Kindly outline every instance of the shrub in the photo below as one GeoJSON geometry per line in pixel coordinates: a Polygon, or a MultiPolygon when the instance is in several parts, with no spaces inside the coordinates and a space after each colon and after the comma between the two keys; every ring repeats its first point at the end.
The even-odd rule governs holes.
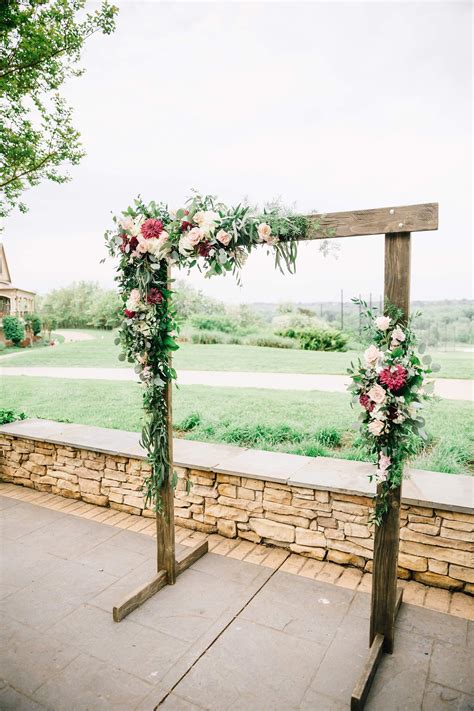
{"type": "Polygon", "coordinates": [[[196,314],[192,319],[192,325],[200,331],[216,331],[224,333],[232,333],[237,327],[236,321],[225,315],[196,314]]]}
{"type": "Polygon", "coordinates": [[[334,448],[335,447],[339,447],[341,444],[341,433],[334,428],[322,428],[316,432],[316,440],[323,445],[334,448]]]}
{"type": "Polygon", "coordinates": [[[300,348],[305,350],[324,351],[346,351],[348,337],[341,332],[335,329],[323,328],[310,328],[303,330],[298,330],[291,327],[277,333],[281,336],[295,339],[299,341],[300,348]]]}
{"type": "Polygon", "coordinates": [[[18,318],[11,316],[7,316],[3,318],[3,326],[5,338],[12,341],[14,344],[18,344],[24,339],[25,335],[25,330],[18,318]]]}
{"type": "Polygon", "coordinates": [[[226,343],[227,340],[222,333],[209,331],[200,331],[191,335],[191,342],[195,344],[219,344],[226,343]]]}
{"type": "Polygon", "coordinates": [[[34,336],[36,336],[40,334],[42,328],[42,324],[40,316],[36,314],[27,314],[25,317],[25,322],[30,324],[31,329],[34,336]]]}
{"type": "Polygon", "coordinates": [[[0,411],[0,425],[10,423],[18,420],[22,420],[26,419],[25,413],[21,412],[16,412],[15,410],[6,408],[2,408],[0,411]]]}
{"type": "Polygon", "coordinates": [[[264,347],[280,348],[289,349],[293,349],[297,347],[297,343],[293,340],[289,338],[285,338],[276,336],[259,336],[261,337],[246,338],[246,344],[255,346],[264,347]]]}
{"type": "Polygon", "coordinates": [[[196,428],[201,422],[201,417],[198,412],[194,412],[185,417],[182,421],[176,424],[175,427],[178,430],[186,432],[196,428]]]}

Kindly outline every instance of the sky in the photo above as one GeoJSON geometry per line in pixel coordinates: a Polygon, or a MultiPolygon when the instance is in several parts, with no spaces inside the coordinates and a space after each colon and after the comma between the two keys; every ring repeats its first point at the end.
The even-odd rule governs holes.
{"type": "MultiPolygon", "coordinates": [[[[98,35],[89,40],[83,54],[84,76],[70,80],[63,90],[75,110],[75,122],[88,155],[70,171],[70,184],[44,183],[24,195],[30,212],[8,216],[2,237],[15,286],[43,293],[79,280],[92,280],[113,288],[114,264],[99,262],[105,255],[103,232],[111,226],[111,216],[126,208],[137,195],[179,207],[194,187],[231,205],[244,199],[261,204],[276,197],[303,214],[436,202],[441,206],[439,231],[412,235],[412,299],[472,298],[472,5],[468,2],[188,2],[114,1],[120,8],[116,32],[109,37],[98,35]]],[[[325,258],[316,242],[300,245],[296,276],[280,275],[263,248],[251,256],[243,271],[241,288],[230,275],[205,279],[196,271],[176,275],[210,295],[231,302],[329,301],[338,299],[342,287],[346,298],[383,292],[383,237],[375,236],[337,240],[338,251],[325,258]]]]}

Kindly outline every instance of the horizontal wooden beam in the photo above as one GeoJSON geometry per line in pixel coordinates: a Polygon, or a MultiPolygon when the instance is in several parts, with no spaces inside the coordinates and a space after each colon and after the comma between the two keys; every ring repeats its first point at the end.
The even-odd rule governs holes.
{"type": "Polygon", "coordinates": [[[113,620],[118,623],[125,617],[140,606],[147,600],[167,584],[167,575],[166,571],[162,570],[149,582],[141,586],[128,596],[118,605],[113,607],[113,620]]]}
{"type": "Polygon", "coordinates": [[[438,202],[405,206],[400,206],[354,211],[311,215],[307,216],[310,222],[310,228],[305,239],[320,239],[358,236],[404,232],[429,231],[438,229],[438,202]]]}
{"type": "Polygon", "coordinates": [[[189,567],[200,558],[208,552],[208,541],[205,540],[177,556],[176,559],[176,570],[178,575],[189,567]]]}

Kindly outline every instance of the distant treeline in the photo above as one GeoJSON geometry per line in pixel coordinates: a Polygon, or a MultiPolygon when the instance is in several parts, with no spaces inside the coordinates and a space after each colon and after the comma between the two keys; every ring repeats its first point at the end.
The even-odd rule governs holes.
{"type": "MultiPolygon", "coordinates": [[[[363,325],[359,307],[348,300],[336,302],[288,303],[256,303],[237,306],[229,305],[205,295],[182,281],[177,281],[175,285],[175,303],[179,319],[183,327],[183,337],[198,342],[212,342],[220,334],[219,338],[241,342],[242,338],[263,339],[277,337],[281,346],[289,345],[286,336],[291,330],[319,329],[324,328],[345,332],[349,341],[363,341],[363,325]]],[[[116,291],[102,289],[97,283],[82,281],[49,293],[38,300],[38,311],[42,317],[54,320],[58,328],[87,328],[110,329],[116,328],[122,320],[122,304],[116,291]]],[[[474,302],[469,300],[446,300],[442,301],[417,301],[412,303],[412,313],[422,312],[416,323],[418,334],[431,346],[441,346],[449,344],[473,344],[472,322],[474,314],[474,302]]],[[[380,307],[380,298],[373,299],[373,305],[380,307]]]]}

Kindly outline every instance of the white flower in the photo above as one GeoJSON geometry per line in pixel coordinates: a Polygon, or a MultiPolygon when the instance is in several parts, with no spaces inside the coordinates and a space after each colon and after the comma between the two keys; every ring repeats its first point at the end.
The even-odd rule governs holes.
{"type": "Polygon", "coordinates": [[[125,216],[120,218],[119,217],[118,223],[119,227],[124,230],[131,233],[133,228],[134,228],[134,223],[133,219],[129,216],[125,216]]]}
{"type": "Polygon", "coordinates": [[[392,341],[395,341],[399,343],[404,342],[406,338],[405,334],[399,326],[398,326],[392,331],[391,338],[392,336],[392,341]]]}
{"type": "Polygon", "coordinates": [[[222,229],[221,229],[216,233],[216,238],[219,242],[225,246],[227,246],[230,242],[232,237],[229,233],[222,229]]]}
{"type": "Polygon", "coordinates": [[[367,394],[371,400],[377,404],[380,404],[384,402],[386,398],[386,393],[384,389],[378,384],[374,384],[370,389],[367,394]]]}
{"type": "Polygon", "coordinates": [[[385,331],[389,328],[391,320],[389,317],[385,316],[380,316],[375,319],[375,324],[378,330],[385,331]]]}
{"type": "Polygon", "coordinates": [[[141,304],[141,300],[140,291],[137,289],[132,289],[129,295],[126,305],[126,309],[130,311],[136,311],[141,304]]]}
{"type": "Polygon", "coordinates": [[[369,432],[375,436],[380,436],[382,433],[384,428],[384,424],[381,420],[377,419],[374,419],[369,423],[368,428],[369,432]]]}
{"type": "Polygon", "coordinates": [[[387,471],[391,464],[391,458],[387,456],[382,453],[380,453],[379,457],[379,461],[377,473],[381,478],[387,478],[387,471]]]}
{"type": "Polygon", "coordinates": [[[158,260],[163,259],[167,255],[171,248],[169,242],[169,234],[163,230],[158,238],[152,238],[147,240],[143,240],[146,244],[146,250],[151,254],[158,260]]]}
{"type": "Polygon", "coordinates": [[[364,352],[364,357],[366,365],[370,367],[374,367],[377,362],[382,356],[382,352],[374,345],[370,345],[368,349],[364,352]]]}
{"type": "Polygon", "coordinates": [[[193,220],[200,228],[204,236],[211,232],[213,232],[220,217],[218,213],[214,211],[200,211],[194,214],[193,220]]]}

